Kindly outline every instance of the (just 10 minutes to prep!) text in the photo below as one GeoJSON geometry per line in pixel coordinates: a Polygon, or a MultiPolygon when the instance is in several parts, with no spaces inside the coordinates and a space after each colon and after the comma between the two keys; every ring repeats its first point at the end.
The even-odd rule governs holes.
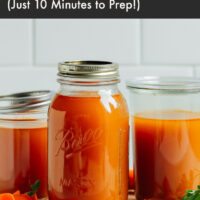
{"type": "Polygon", "coordinates": [[[139,12],[140,10],[140,0],[132,0],[123,2],[123,0],[119,1],[115,0],[109,0],[108,4],[105,3],[99,0],[81,1],[81,0],[70,2],[65,1],[67,0],[50,0],[52,1],[46,0],[33,0],[35,1],[27,0],[22,1],[20,0],[8,0],[8,11],[17,10],[31,10],[29,9],[44,10],[48,9],[55,10],[93,10],[102,10],[106,9],[113,10],[121,10],[125,12],[135,11],[139,12]]]}

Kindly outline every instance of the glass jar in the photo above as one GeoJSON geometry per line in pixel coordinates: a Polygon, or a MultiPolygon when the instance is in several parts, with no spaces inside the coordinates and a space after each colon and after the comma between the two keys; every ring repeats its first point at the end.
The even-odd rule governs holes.
{"type": "Polygon", "coordinates": [[[49,91],[35,91],[33,92],[19,93],[6,96],[0,96],[0,167],[0,193],[12,193],[18,190],[23,193],[31,191],[30,185],[35,183],[35,181],[40,180],[40,187],[37,194],[39,198],[47,197],[47,110],[51,99],[52,93],[49,91]]]}
{"type": "Polygon", "coordinates": [[[200,185],[200,137],[200,80],[193,78],[150,78],[139,78],[128,82],[127,85],[130,92],[131,115],[132,121],[132,127],[134,138],[134,166],[135,174],[136,196],[137,200],[151,199],[162,200],[162,199],[171,200],[182,199],[187,189],[197,189],[197,185],[200,185]]]}
{"type": "Polygon", "coordinates": [[[109,200],[127,200],[128,182],[128,149],[129,127],[129,116],[126,102],[119,90],[117,84],[119,82],[118,65],[110,62],[90,61],[77,61],[73,62],[67,62],[59,64],[59,76],[58,81],[61,87],[50,106],[48,118],[48,191],[50,200],[76,200],[100,200],[104,199],[109,200]]]}

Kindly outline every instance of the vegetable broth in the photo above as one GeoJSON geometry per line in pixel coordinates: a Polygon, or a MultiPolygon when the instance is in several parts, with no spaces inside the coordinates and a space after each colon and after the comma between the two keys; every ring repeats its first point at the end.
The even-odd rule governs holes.
{"type": "Polygon", "coordinates": [[[128,186],[128,148],[129,126],[129,120],[127,106],[121,94],[111,96],[107,99],[103,99],[103,104],[101,97],[97,96],[92,97],[70,96],[57,95],[54,100],[49,110],[49,122],[48,120],[49,136],[48,142],[49,150],[49,166],[48,170],[49,194],[50,200],[59,200],[57,199],[74,200],[127,200],[128,186]]]}
{"type": "Polygon", "coordinates": [[[40,180],[41,185],[37,193],[40,198],[47,196],[47,127],[31,128],[24,127],[22,128],[10,128],[0,127],[0,193],[9,192],[13,193],[17,190],[19,190],[23,193],[30,191],[30,185],[35,183],[36,180],[40,180]]]}
{"type": "Polygon", "coordinates": [[[186,192],[186,189],[195,189],[200,183],[200,113],[189,112],[185,111],[167,111],[165,112],[139,113],[132,118],[133,121],[135,146],[135,170],[136,192],[136,196],[138,200],[149,199],[153,200],[166,199],[173,200],[182,198],[186,192]]]}

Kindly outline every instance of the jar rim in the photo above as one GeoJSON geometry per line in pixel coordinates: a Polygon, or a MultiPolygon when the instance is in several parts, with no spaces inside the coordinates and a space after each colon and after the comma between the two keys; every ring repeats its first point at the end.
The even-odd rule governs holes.
{"type": "Polygon", "coordinates": [[[119,73],[118,71],[119,65],[116,63],[111,62],[107,61],[87,60],[82,60],[78,61],[66,61],[58,64],[58,76],[61,77],[81,78],[82,79],[102,79],[119,78],[119,73]]]}
{"type": "Polygon", "coordinates": [[[48,106],[50,103],[53,96],[53,92],[49,90],[42,90],[38,91],[31,91],[27,92],[17,93],[1,96],[0,97],[0,112],[1,114],[12,113],[17,113],[21,112],[30,111],[43,108],[48,106]]]}
{"type": "Polygon", "coordinates": [[[137,77],[131,80],[126,81],[126,85],[128,89],[149,90],[165,91],[177,92],[189,92],[200,91],[200,78],[192,77],[163,77],[149,76],[145,76],[143,77],[137,77]]]}

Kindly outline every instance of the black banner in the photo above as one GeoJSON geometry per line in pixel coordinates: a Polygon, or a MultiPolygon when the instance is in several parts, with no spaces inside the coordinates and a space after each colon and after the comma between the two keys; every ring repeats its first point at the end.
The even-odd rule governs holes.
{"type": "Polygon", "coordinates": [[[200,0],[0,0],[0,18],[200,18],[200,0]]]}

